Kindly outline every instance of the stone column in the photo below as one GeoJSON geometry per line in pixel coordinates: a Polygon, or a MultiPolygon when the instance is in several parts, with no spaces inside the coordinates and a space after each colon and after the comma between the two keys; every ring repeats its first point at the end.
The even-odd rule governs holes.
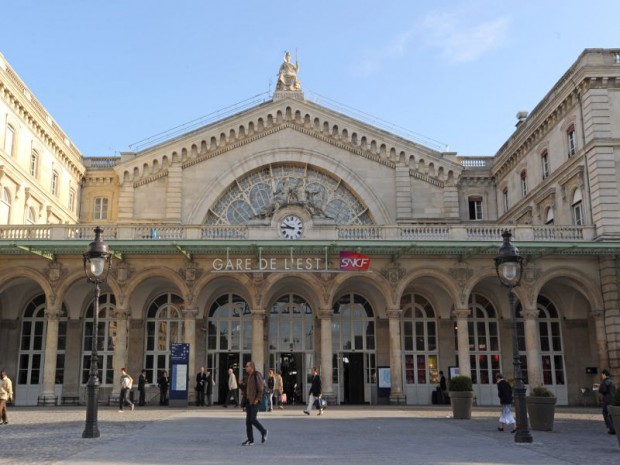
{"type": "Polygon", "coordinates": [[[387,310],[387,315],[389,319],[390,357],[390,367],[391,387],[389,400],[390,404],[403,404],[407,401],[403,389],[401,333],[401,315],[402,313],[400,309],[395,308],[387,310]]]}
{"type": "Polygon", "coordinates": [[[528,383],[531,388],[542,384],[542,373],[541,360],[538,342],[539,338],[538,331],[537,319],[539,312],[537,308],[528,308],[522,310],[521,315],[523,319],[524,325],[525,346],[527,359],[527,367],[528,383]]]}
{"type": "Polygon", "coordinates": [[[333,352],[332,329],[332,308],[319,309],[319,315],[321,329],[320,334],[320,361],[322,388],[322,395],[326,398],[327,402],[333,404],[337,401],[337,397],[333,390],[333,352]]]}
{"type": "Polygon", "coordinates": [[[184,343],[189,344],[189,354],[188,371],[187,375],[188,379],[188,402],[195,402],[196,393],[191,382],[197,371],[198,371],[195,365],[196,343],[196,318],[198,314],[198,310],[196,309],[184,308],[182,311],[184,319],[184,343]]]}
{"type": "Polygon", "coordinates": [[[598,366],[602,369],[609,367],[609,362],[607,346],[607,341],[605,325],[604,311],[600,309],[592,311],[595,324],[595,330],[597,346],[597,352],[598,366]]]}
{"type": "Polygon", "coordinates": [[[129,310],[124,306],[119,306],[115,308],[116,326],[116,336],[114,340],[113,369],[113,383],[110,401],[113,404],[118,401],[120,394],[120,384],[121,368],[127,368],[128,354],[128,334],[129,310]]]}
{"type": "Polygon", "coordinates": [[[471,369],[470,358],[469,343],[468,320],[470,313],[469,308],[458,308],[454,312],[457,322],[458,355],[459,361],[459,371],[460,375],[471,377],[471,369]]]}
{"type": "Polygon", "coordinates": [[[264,329],[265,309],[254,309],[252,312],[252,360],[255,364],[257,370],[264,374],[265,371],[264,350],[264,329]]]}
{"type": "Polygon", "coordinates": [[[44,360],[43,387],[42,391],[39,395],[38,404],[48,406],[57,404],[57,400],[55,392],[55,382],[58,342],[58,336],[60,309],[58,305],[51,305],[46,308],[45,314],[47,321],[44,360]]]}

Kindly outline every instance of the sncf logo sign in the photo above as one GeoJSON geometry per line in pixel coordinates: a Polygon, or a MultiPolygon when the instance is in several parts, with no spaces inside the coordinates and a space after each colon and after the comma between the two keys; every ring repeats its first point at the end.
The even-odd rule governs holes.
{"type": "Polygon", "coordinates": [[[368,269],[370,264],[370,257],[359,253],[346,251],[344,252],[340,252],[340,258],[339,262],[341,271],[364,271],[368,269]]]}

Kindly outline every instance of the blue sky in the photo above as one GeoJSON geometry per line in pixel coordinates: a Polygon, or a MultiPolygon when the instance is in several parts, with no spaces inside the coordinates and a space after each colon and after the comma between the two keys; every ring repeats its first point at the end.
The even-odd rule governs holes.
{"type": "Polygon", "coordinates": [[[586,48],[620,48],[618,29],[620,1],[601,0],[597,2],[530,0],[467,0],[425,1],[315,0],[311,2],[159,0],[54,0],[4,1],[0,9],[0,52],[85,156],[115,156],[135,142],[273,89],[285,49],[298,56],[302,89],[309,100],[328,99],[351,109],[343,112],[359,118],[357,111],[387,122],[443,144],[460,155],[493,155],[515,129],[517,111],[530,111],[586,48]]]}

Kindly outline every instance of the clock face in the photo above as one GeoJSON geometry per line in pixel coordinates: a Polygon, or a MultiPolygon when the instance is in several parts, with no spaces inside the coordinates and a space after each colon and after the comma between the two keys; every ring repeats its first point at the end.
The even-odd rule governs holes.
{"type": "Polygon", "coordinates": [[[280,227],[280,232],[281,236],[285,239],[298,239],[302,236],[303,230],[303,224],[302,220],[298,217],[294,215],[288,215],[281,220],[280,227]]]}

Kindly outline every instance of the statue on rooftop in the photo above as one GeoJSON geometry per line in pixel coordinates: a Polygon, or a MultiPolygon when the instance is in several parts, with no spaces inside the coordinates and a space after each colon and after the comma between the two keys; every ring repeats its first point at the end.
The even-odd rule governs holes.
{"type": "Polygon", "coordinates": [[[286,50],[284,57],[284,61],[279,69],[278,80],[276,87],[276,91],[295,91],[300,90],[301,86],[296,73],[299,71],[299,66],[296,59],[294,66],[290,60],[290,53],[286,50]]]}

